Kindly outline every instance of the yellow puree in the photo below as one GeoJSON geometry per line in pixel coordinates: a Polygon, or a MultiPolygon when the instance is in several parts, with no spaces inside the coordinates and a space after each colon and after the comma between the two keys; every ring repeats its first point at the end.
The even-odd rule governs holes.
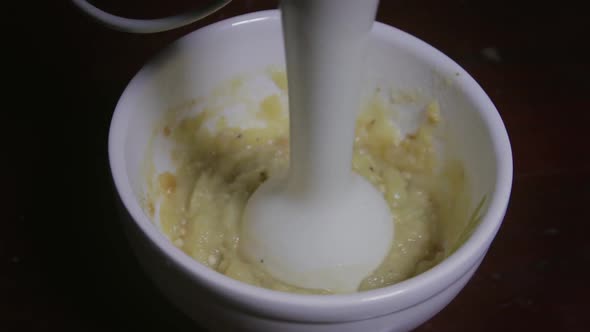
{"type": "MultiPolygon", "coordinates": [[[[329,289],[303,289],[283,283],[243,259],[238,251],[240,218],[248,198],[260,184],[275,173],[288,167],[289,146],[288,125],[288,114],[286,110],[286,82],[284,72],[272,70],[268,74],[280,92],[264,99],[249,109],[259,121],[265,122],[266,127],[245,129],[229,125],[224,116],[219,115],[223,107],[209,102],[198,115],[177,119],[169,114],[157,134],[166,137],[175,144],[171,157],[176,168],[174,172],[151,174],[146,210],[151,217],[158,213],[161,229],[175,245],[199,262],[234,279],[262,287],[289,292],[329,294],[329,289]],[[214,119],[213,130],[204,124],[214,119]]],[[[357,121],[352,169],[367,179],[383,193],[392,212],[395,231],[394,243],[388,256],[378,269],[362,282],[359,291],[378,288],[393,284],[418,274],[436,264],[449,254],[457,238],[458,229],[466,223],[465,210],[467,206],[463,168],[459,162],[449,162],[436,169],[437,159],[433,144],[433,131],[441,121],[439,107],[435,100],[425,108],[423,122],[418,130],[402,139],[390,120],[395,108],[377,93],[364,107],[357,121]]],[[[235,95],[243,82],[237,78],[215,95],[235,95]]]]}

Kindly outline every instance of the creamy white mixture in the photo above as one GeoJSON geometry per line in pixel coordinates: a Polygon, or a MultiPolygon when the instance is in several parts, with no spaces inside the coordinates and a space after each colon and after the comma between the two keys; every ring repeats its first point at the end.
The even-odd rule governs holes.
{"type": "MultiPolygon", "coordinates": [[[[288,167],[289,143],[285,74],[281,71],[269,70],[269,77],[279,91],[254,104],[239,92],[245,83],[244,79],[234,79],[208,98],[191,101],[168,113],[155,134],[174,143],[174,148],[170,153],[176,170],[156,174],[153,165],[147,167],[148,192],[146,199],[146,210],[153,219],[158,220],[162,230],[174,244],[196,260],[217,271],[238,280],[262,287],[290,292],[330,294],[330,289],[301,289],[276,280],[240,256],[238,250],[241,215],[248,198],[257,187],[270,176],[288,167]],[[222,100],[238,99],[249,105],[245,110],[264,126],[241,129],[222,115],[224,111],[222,100]],[[201,110],[197,115],[180,117],[181,109],[200,106],[201,110]]],[[[395,234],[393,247],[379,268],[362,282],[359,291],[387,286],[411,277],[437,264],[457,246],[458,231],[463,229],[467,221],[468,195],[466,191],[466,180],[461,162],[439,161],[434,148],[434,131],[442,121],[438,104],[435,100],[425,108],[421,127],[403,138],[391,121],[396,106],[376,92],[367,102],[357,120],[352,169],[369,181],[384,195],[392,212],[395,234]]],[[[151,164],[152,156],[148,153],[146,164],[151,164]]]]}

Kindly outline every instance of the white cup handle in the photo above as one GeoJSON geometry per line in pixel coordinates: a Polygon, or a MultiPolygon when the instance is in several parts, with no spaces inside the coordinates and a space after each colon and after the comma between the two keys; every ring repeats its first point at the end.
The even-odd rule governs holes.
{"type": "Polygon", "coordinates": [[[132,19],[116,16],[102,10],[94,6],[85,0],[72,0],[73,4],[75,5],[85,13],[99,22],[114,29],[127,32],[138,33],[153,33],[167,31],[187,25],[199,20],[213,13],[228,4],[232,0],[221,0],[211,1],[209,5],[189,12],[173,16],[157,19],[132,19]]]}

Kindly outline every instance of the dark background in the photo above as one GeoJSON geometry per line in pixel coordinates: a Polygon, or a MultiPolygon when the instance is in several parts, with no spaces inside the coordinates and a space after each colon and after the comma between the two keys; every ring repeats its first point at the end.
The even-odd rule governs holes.
{"type": "MultiPolygon", "coordinates": [[[[66,1],[11,1],[2,4],[2,95],[2,211],[0,230],[0,331],[133,331],[143,329],[170,331],[199,331],[191,322],[166,302],[139,268],[127,244],[115,215],[106,148],[108,126],[115,104],[129,80],[151,56],[177,38],[201,26],[242,13],[277,7],[276,1],[234,0],[230,5],[199,23],[171,32],[149,35],[135,35],[107,30],[81,15],[66,1]]],[[[478,80],[497,106],[508,129],[514,156],[515,175],[511,202],[503,225],[485,260],[468,285],[450,305],[417,331],[587,331],[590,313],[590,240],[590,82],[590,16],[579,1],[381,0],[378,20],[405,30],[446,53],[478,80]]],[[[97,0],[93,3],[114,13],[141,18],[170,15],[204,3],[196,0],[97,0]]]]}

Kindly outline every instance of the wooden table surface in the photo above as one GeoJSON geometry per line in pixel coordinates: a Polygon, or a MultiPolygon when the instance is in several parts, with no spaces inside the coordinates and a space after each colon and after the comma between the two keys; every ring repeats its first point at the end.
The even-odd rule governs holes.
{"type": "MultiPolygon", "coordinates": [[[[201,22],[173,32],[142,36],[110,31],[82,16],[66,1],[21,2],[22,9],[3,11],[3,67],[5,112],[2,135],[4,143],[4,215],[0,237],[0,331],[134,331],[143,329],[167,331],[200,331],[192,322],[168,303],[141,271],[125,240],[115,214],[106,149],[108,124],[118,98],[129,80],[151,56],[177,38],[201,26],[242,13],[277,7],[276,1],[234,0],[229,6],[201,22]]],[[[570,1],[551,1],[405,0],[381,0],[378,20],[405,30],[448,54],[477,79],[497,106],[506,125],[513,148],[515,172],[511,202],[503,224],[485,260],[468,285],[448,307],[416,331],[587,331],[590,320],[590,156],[590,51],[590,17],[580,4],[570,1]]],[[[204,1],[95,0],[96,4],[117,13],[138,17],[155,17],[182,11],[204,1]]]]}

